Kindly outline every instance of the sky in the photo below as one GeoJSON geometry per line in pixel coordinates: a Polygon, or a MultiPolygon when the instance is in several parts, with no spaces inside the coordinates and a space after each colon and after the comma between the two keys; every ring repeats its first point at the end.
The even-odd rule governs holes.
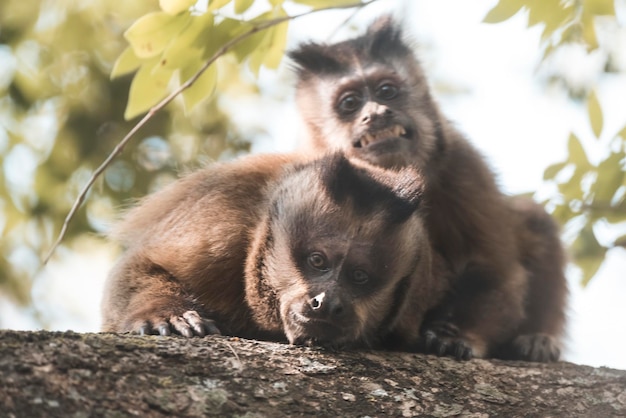
{"type": "MultiPolygon", "coordinates": [[[[483,154],[497,175],[503,191],[512,194],[545,189],[542,178],[544,168],[566,157],[566,142],[571,129],[584,138],[591,136],[584,109],[566,98],[562,92],[549,89],[539,82],[539,28],[527,29],[525,16],[520,15],[502,24],[482,24],[481,20],[496,0],[455,0],[419,1],[381,0],[355,15],[354,21],[361,26],[382,13],[390,11],[405,19],[405,26],[416,41],[416,50],[434,86],[445,84],[463,93],[451,94],[435,89],[435,94],[444,112],[483,154]]],[[[626,329],[621,322],[626,316],[626,251],[611,250],[602,268],[588,287],[581,289],[579,273],[572,267],[568,272],[570,289],[569,322],[565,360],[577,363],[626,369],[626,359],[622,351],[626,343],[626,329]]],[[[99,304],[106,275],[116,255],[116,249],[92,238],[85,238],[77,246],[83,253],[78,257],[61,252],[38,279],[33,289],[33,297],[48,329],[94,332],[99,330],[99,304]]],[[[298,126],[291,85],[284,86],[288,64],[278,73],[262,72],[260,99],[222,99],[222,107],[236,109],[242,126],[255,135],[262,128],[269,132],[254,144],[253,152],[276,152],[292,150],[296,145],[298,126]]],[[[308,39],[325,40],[347,18],[348,13],[326,12],[299,20],[290,26],[289,45],[308,39]]],[[[626,76],[604,79],[599,85],[599,98],[607,109],[625,109],[626,76]]],[[[5,302],[0,294],[0,328],[37,329],[30,312],[5,302]]],[[[594,61],[570,59],[565,66],[576,71],[571,75],[582,80],[595,74],[594,61]]],[[[626,113],[605,114],[605,133],[610,134],[626,124],[626,113]]]]}

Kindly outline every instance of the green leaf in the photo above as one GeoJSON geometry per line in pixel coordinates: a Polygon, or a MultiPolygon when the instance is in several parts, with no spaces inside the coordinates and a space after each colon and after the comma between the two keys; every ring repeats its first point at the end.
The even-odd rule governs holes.
{"type": "Polygon", "coordinates": [[[128,46],[117,59],[114,65],[111,73],[110,78],[113,79],[126,74],[132,72],[136,70],[141,66],[142,60],[137,57],[134,52],[132,47],[128,46]]]}
{"type": "Polygon", "coordinates": [[[510,18],[520,11],[525,2],[518,0],[500,0],[487,14],[483,19],[483,23],[499,23],[504,21],[510,18]]]}
{"type": "MultiPolygon", "coordinates": [[[[214,63],[208,67],[193,84],[192,86],[182,92],[186,112],[190,112],[195,106],[212,95],[215,90],[217,83],[217,67],[214,63]]],[[[182,69],[180,73],[180,79],[181,83],[185,82],[195,75],[202,66],[203,62],[199,61],[182,69]]]]}
{"type": "Polygon", "coordinates": [[[124,116],[126,120],[131,119],[148,110],[159,102],[167,95],[169,83],[173,74],[173,70],[165,68],[159,65],[159,57],[156,57],[143,64],[135,75],[131,84],[128,101],[124,116]]]}
{"type": "Polygon", "coordinates": [[[618,132],[617,136],[621,137],[625,142],[626,140],[626,127],[625,125],[623,129],[618,132]]]}
{"type": "Polygon", "coordinates": [[[566,162],[562,162],[560,163],[556,163],[548,167],[544,170],[543,179],[544,180],[549,180],[554,179],[559,172],[569,164],[566,162]]]}
{"type": "Polygon", "coordinates": [[[137,57],[142,58],[148,58],[153,57],[161,53],[172,39],[176,37],[189,21],[190,14],[181,14],[174,16],[164,12],[152,12],[138,19],[124,34],[125,37],[131,45],[137,57]]]}
{"type": "Polygon", "coordinates": [[[250,7],[254,2],[254,0],[235,0],[234,10],[236,14],[241,14],[243,13],[250,8],[250,7]]]}
{"type": "Polygon", "coordinates": [[[586,168],[591,166],[586,155],[586,153],[580,141],[574,133],[570,133],[570,136],[568,142],[568,162],[570,162],[581,168],[586,168]]]}
{"type": "Polygon", "coordinates": [[[624,173],[621,164],[626,156],[622,151],[617,153],[613,153],[598,165],[597,172],[597,178],[593,187],[595,203],[601,202],[605,205],[609,205],[618,189],[623,185],[624,179],[624,173]]]}
{"type": "Polygon", "coordinates": [[[213,11],[221,8],[231,2],[231,0],[210,0],[209,2],[208,11],[213,11]]]}
{"type": "Polygon", "coordinates": [[[195,4],[197,0],[159,0],[159,4],[161,9],[168,14],[175,15],[183,11],[188,10],[191,6],[195,4]]]}
{"type": "Polygon", "coordinates": [[[592,129],[596,138],[599,138],[601,135],[603,127],[603,117],[602,110],[595,91],[592,91],[589,95],[587,102],[587,110],[592,129]]]}
{"type": "Polygon", "coordinates": [[[210,35],[213,29],[213,16],[210,12],[200,15],[192,15],[189,23],[177,37],[172,40],[162,54],[162,65],[173,69],[186,67],[192,61],[200,59],[203,55],[204,49],[211,43],[210,35]]]}

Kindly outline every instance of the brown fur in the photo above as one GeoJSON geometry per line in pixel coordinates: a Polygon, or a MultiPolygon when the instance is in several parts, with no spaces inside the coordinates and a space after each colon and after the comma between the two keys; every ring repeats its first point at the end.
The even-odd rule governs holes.
{"type": "Polygon", "coordinates": [[[349,161],[339,153],[308,162],[298,155],[249,157],[232,163],[217,165],[190,175],[150,197],[128,213],[114,235],[128,248],[108,278],[103,305],[104,331],[194,335],[222,332],[243,337],[285,339],[292,343],[340,346],[376,346],[411,349],[417,345],[421,318],[443,293],[441,282],[433,280],[432,269],[436,266],[418,207],[421,202],[422,184],[420,176],[411,168],[396,172],[349,161]],[[311,266],[311,254],[324,260],[323,266],[311,266]]]}
{"type": "Polygon", "coordinates": [[[306,146],[315,153],[339,148],[349,156],[385,167],[416,166],[424,173],[426,188],[424,199],[426,223],[433,247],[445,260],[447,269],[441,280],[452,283],[444,302],[430,312],[423,328],[424,349],[461,358],[493,356],[548,361],[558,358],[563,327],[566,290],[564,275],[564,256],[555,224],[541,207],[529,201],[510,200],[499,191],[491,171],[480,154],[443,116],[431,95],[423,72],[397,26],[391,19],[385,17],[375,22],[365,35],[337,44],[305,44],[290,53],[298,72],[297,100],[307,132],[306,146]]]}

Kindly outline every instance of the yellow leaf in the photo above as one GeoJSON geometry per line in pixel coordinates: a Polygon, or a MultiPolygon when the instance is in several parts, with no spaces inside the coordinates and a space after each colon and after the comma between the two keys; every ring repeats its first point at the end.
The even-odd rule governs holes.
{"type": "Polygon", "coordinates": [[[576,260],[576,263],[581,270],[583,275],[581,283],[583,287],[587,286],[598,271],[602,265],[604,261],[604,255],[600,256],[592,257],[587,257],[576,260]]]}
{"type": "Polygon", "coordinates": [[[624,173],[621,166],[622,162],[626,156],[623,152],[611,153],[604,161],[602,161],[597,168],[597,177],[593,186],[594,198],[594,203],[598,203],[602,206],[609,206],[618,189],[622,186],[624,178],[624,173]]]}
{"type": "Polygon", "coordinates": [[[209,2],[208,11],[213,11],[221,8],[227,4],[231,2],[231,0],[210,0],[209,2]]]}
{"type": "Polygon", "coordinates": [[[183,11],[187,10],[196,3],[196,0],[159,0],[159,4],[161,9],[168,14],[175,15],[183,11]]]}
{"type": "Polygon", "coordinates": [[[134,71],[138,69],[142,62],[135,54],[132,47],[128,46],[117,59],[114,65],[111,73],[110,78],[113,79],[126,74],[134,71]]]}
{"type": "Polygon", "coordinates": [[[159,57],[156,57],[143,64],[135,75],[131,84],[130,88],[128,101],[124,116],[126,120],[131,119],[148,110],[164,98],[168,92],[168,86],[173,73],[172,69],[166,69],[159,65],[159,57]]]}
{"type": "Polygon", "coordinates": [[[583,8],[585,13],[596,15],[615,15],[615,6],[614,8],[615,0],[583,0],[583,8]]]}
{"type": "MultiPolygon", "coordinates": [[[[195,106],[212,95],[215,90],[217,83],[217,66],[213,63],[196,79],[192,86],[182,92],[186,112],[190,112],[195,106]]],[[[180,73],[180,79],[181,83],[185,82],[195,75],[202,66],[204,62],[200,62],[194,63],[182,69],[180,73]]]]}
{"type": "Polygon", "coordinates": [[[265,47],[261,47],[250,54],[248,64],[251,71],[254,75],[258,77],[259,72],[265,58],[265,54],[268,48],[265,47]]]}
{"type": "Polygon", "coordinates": [[[582,37],[584,41],[587,45],[587,50],[593,50],[598,48],[598,42],[595,27],[594,19],[594,15],[589,13],[585,10],[584,10],[580,19],[581,23],[580,24],[582,28],[582,37]]]}
{"type": "Polygon", "coordinates": [[[576,17],[576,10],[573,5],[567,6],[563,6],[558,2],[550,2],[542,3],[544,6],[542,20],[544,24],[544,29],[541,36],[541,40],[545,41],[551,37],[554,32],[568,25],[568,22],[572,22],[576,17]]]}
{"type": "Polygon", "coordinates": [[[568,151],[569,155],[567,160],[580,168],[585,168],[591,166],[587,158],[586,153],[580,141],[574,133],[570,133],[570,136],[568,142],[568,151]]]}
{"type": "Polygon", "coordinates": [[[552,165],[548,167],[544,170],[543,179],[545,180],[549,180],[554,178],[567,164],[566,162],[560,162],[562,163],[557,163],[552,165]]]}
{"type": "Polygon", "coordinates": [[[160,54],[171,40],[176,37],[189,21],[189,14],[181,14],[174,16],[164,12],[152,12],[138,19],[124,34],[125,37],[131,45],[137,57],[142,58],[149,58],[160,54]]]}
{"type": "Polygon", "coordinates": [[[516,14],[520,10],[524,4],[522,0],[500,0],[487,14],[483,19],[483,23],[498,23],[506,20],[510,18],[516,14]]]}
{"type": "Polygon", "coordinates": [[[359,1],[353,0],[293,0],[293,2],[305,5],[310,6],[316,9],[321,8],[326,8],[335,6],[338,7],[359,3],[359,1]]]}
{"type": "Polygon", "coordinates": [[[273,29],[271,35],[269,48],[263,62],[266,67],[273,69],[278,68],[283,57],[287,40],[288,23],[284,22],[272,28],[273,29]]]}
{"type": "Polygon", "coordinates": [[[269,0],[269,3],[273,6],[278,6],[283,4],[284,2],[284,0],[269,0]]]}
{"type": "Polygon", "coordinates": [[[162,65],[172,69],[185,67],[190,61],[200,59],[204,50],[210,42],[209,36],[213,28],[213,16],[210,12],[200,15],[194,15],[190,17],[190,22],[177,37],[172,40],[162,54],[162,65]]]}
{"type": "Polygon", "coordinates": [[[595,91],[592,91],[589,95],[587,102],[587,109],[588,115],[592,129],[596,138],[599,138],[602,132],[603,128],[603,117],[602,110],[595,91]]]}
{"type": "Polygon", "coordinates": [[[241,14],[243,13],[250,8],[250,7],[254,2],[254,0],[235,0],[234,9],[235,13],[237,14],[241,14]]]}
{"type": "Polygon", "coordinates": [[[242,41],[233,47],[233,51],[237,57],[238,61],[243,62],[247,58],[253,54],[260,55],[264,54],[267,49],[265,42],[268,30],[263,30],[252,35],[242,41]]]}

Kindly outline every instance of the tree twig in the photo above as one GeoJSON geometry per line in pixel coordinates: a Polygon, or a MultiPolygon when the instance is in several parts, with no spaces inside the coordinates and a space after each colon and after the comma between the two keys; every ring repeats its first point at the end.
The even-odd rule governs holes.
{"type": "Polygon", "coordinates": [[[246,32],[230,40],[220,47],[211,58],[207,60],[201,68],[190,78],[157,104],[151,108],[148,112],[128,133],[116,146],[99,167],[95,170],[90,178],[79,194],[65,219],[60,232],[56,240],[43,261],[43,265],[47,264],[56,249],[60,244],[64,238],[69,224],[86,198],[87,194],[97,179],[123,150],[132,137],[159,111],[185,90],[193,85],[196,81],[207,69],[211,65],[219,58],[228,52],[234,46],[245,39],[261,31],[288,21],[309,15],[317,12],[334,9],[361,8],[379,0],[369,0],[362,2],[357,2],[340,6],[333,6],[325,8],[314,9],[295,15],[282,17],[259,23],[246,32]]]}

